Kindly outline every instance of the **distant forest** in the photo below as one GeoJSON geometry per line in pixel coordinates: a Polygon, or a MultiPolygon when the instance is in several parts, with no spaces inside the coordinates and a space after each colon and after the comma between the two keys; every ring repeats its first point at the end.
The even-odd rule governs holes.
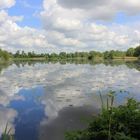
{"type": "Polygon", "coordinates": [[[38,54],[34,52],[30,52],[26,53],[25,51],[19,51],[19,50],[15,53],[13,54],[6,51],[4,51],[0,49],[0,60],[6,60],[6,61],[13,58],[19,59],[17,58],[45,58],[49,60],[70,59],[85,59],[92,60],[101,58],[106,59],[124,58],[127,57],[140,57],[140,45],[135,48],[130,48],[126,51],[113,50],[109,51],[101,52],[97,51],[83,52],[76,52],[72,53],[60,52],[59,54],[55,53],[50,53],[52,54],[46,53],[38,54]]]}

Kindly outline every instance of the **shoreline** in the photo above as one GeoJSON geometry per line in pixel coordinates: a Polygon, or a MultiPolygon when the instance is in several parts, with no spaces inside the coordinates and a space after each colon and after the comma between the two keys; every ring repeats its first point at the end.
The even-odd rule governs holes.
{"type": "Polygon", "coordinates": [[[137,57],[115,57],[112,59],[106,59],[99,57],[101,58],[97,58],[89,60],[90,59],[84,58],[72,58],[60,59],[62,58],[58,59],[48,59],[45,57],[34,58],[36,57],[32,58],[12,58],[6,61],[7,60],[0,60],[0,64],[10,63],[16,61],[67,61],[71,60],[76,61],[81,61],[79,60],[84,61],[90,61],[88,62],[92,61],[96,61],[94,62],[99,61],[139,61],[139,58],[137,57]]]}

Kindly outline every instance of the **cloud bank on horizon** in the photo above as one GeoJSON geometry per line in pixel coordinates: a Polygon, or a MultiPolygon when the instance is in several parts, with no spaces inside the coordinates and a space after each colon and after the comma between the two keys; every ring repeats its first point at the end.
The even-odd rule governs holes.
{"type": "Polygon", "coordinates": [[[64,51],[68,52],[77,51],[86,51],[95,50],[102,51],[115,49],[124,50],[130,47],[134,47],[140,43],[140,0],[125,0],[121,1],[107,0],[46,0],[39,0],[39,3],[37,3],[32,0],[0,0],[0,48],[10,51],[14,52],[18,50],[33,51],[40,53],[43,52],[57,52],[64,51]],[[38,26],[38,20],[41,23],[38,26]],[[38,27],[33,27],[36,25],[38,27]]]}

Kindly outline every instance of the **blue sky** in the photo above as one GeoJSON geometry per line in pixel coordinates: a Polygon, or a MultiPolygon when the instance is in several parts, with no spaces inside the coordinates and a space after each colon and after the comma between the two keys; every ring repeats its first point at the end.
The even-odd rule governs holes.
{"type": "Polygon", "coordinates": [[[9,9],[8,10],[10,16],[22,16],[20,15],[24,16],[24,17],[23,21],[18,23],[21,26],[28,26],[36,28],[40,28],[41,26],[41,22],[38,15],[36,14],[40,14],[39,13],[42,9],[42,2],[44,1],[40,0],[17,0],[15,6],[14,6],[9,9]]]}
{"type": "Polygon", "coordinates": [[[14,52],[18,50],[35,51],[39,53],[44,52],[57,52],[64,51],[68,52],[77,51],[83,51],[96,50],[100,51],[111,50],[125,50],[130,47],[136,47],[140,42],[140,0],[126,0],[122,1],[120,0],[116,1],[108,0],[47,0],[8,0],[10,1],[1,0],[0,3],[0,48],[14,52]]]}

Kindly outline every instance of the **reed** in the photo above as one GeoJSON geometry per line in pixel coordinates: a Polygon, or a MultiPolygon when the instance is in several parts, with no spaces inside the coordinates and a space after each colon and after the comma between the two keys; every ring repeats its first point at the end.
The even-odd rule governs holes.
{"type": "Polygon", "coordinates": [[[8,130],[8,124],[7,122],[3,135],[2,136],[2,140],[14,140],[14,139],[11,133],[12,129],[13,128],[9,128],[8,130]]]}

